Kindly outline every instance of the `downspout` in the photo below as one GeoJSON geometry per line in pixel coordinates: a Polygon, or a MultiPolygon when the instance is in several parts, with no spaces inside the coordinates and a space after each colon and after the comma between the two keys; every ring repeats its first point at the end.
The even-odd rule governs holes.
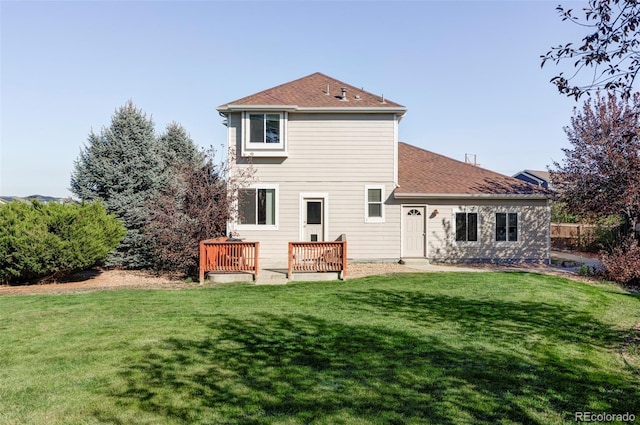
{"type": "MultiPolygon", "coordinates": [[[[228,194],[230,189],[229,183],[230,163],[230,148],[229,115],[226,113],[219,111],[219,115],[223,118],[221,124],[227,128],[226,131],[226,170],[225,183],[228,194]]],[[[232,237],[233,230],[232,229],[231,215],[230,213],[226,223],[225,234],[228,238],[232,237]]],[[[235,208],[235,206],[228,206],[228,208],[235,208]]]]}
{"type": "Polygon", "coordinates": [[[547,242],[546,265],[551,265],[551,227],[550,229],[551,223],[551,217],[552,203],[551,199],[547,199],[546,218],[546,236],[547,242]]]}

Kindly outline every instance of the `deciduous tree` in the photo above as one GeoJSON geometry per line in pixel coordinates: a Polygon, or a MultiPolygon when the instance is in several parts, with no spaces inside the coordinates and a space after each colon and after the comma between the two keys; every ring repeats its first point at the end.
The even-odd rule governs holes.
{"type": "Polygon", "coordinates": [[[600,89],[617,92],[627,99],[633,93],[633,84],[640,68],[640,2],[636,0],[589,0],[578,16],[573,9],[558,6],[557,9],[563,21],[567,21],[584,27],[587,33],[580,43],[571,42],[554,47],[541,57],[543,66],[548,62],[559,63],[572,62],[575,69],[574,73],[566,76],[562,71],[550,81],[557,86],[560,93],[578,98],[582,95],[600,89]]]}
{"type": "Polygon", "coordinates": [[[199,154],[199,161],[178,161],[173,164],[172,179],[160,196],[150,202],[147,206],[149,213],[145,229],[148,242],[153,247],[156,260],[155,266],[160,269],[179,271],[187,275],[196,275],[198,266],[199,242],[206,239],[225,236],[227,223],[236,215],[236,204],[237,188],[247,184],[252,180],[254,172],[252,167],[229,176],[227,166],[228,162],[215,163],[216,156],[213,148],[199,154]]]}
{"type": "Polygon", "coordinates": [[[604,94],[598,93],[594,97],[587,100],[581,111],[576,108],[570,126],[564,128],[572,147],[563,149],[565,157],[562,163],[555,162],[551,174],[552,181],[559,192],[569,211],[581,216],[600,217],[615,214],[623,219],[623,235],[631,235],[640,215],[640,114],[640,93],[636,93],[628,100],[621,99],[613,93],[604,94]]]}

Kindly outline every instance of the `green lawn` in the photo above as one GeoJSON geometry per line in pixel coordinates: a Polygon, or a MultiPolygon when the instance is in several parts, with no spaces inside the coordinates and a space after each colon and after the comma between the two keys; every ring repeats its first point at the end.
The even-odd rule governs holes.
{"type": "Polygon", "coordinates": [[[450,273],[442,274],[406,274],[333,283],[304,283],[272,287],[236,285],[168,291],[118,290],[75,295],[0,297],[0,424],[417,424],[574,423],[574,411],[633,413],[640,424],[640,383],[638,346],[628,344],[632,328],[640,322],[640,297],[606,285],[593,286],[556,277],[522,273],[450,273]]]}

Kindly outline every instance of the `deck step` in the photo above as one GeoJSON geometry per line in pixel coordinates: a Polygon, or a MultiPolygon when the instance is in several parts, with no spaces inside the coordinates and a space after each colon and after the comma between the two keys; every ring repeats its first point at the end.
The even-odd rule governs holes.
{"type": "Polygon", "coordinates": [[[256,285],[275,285],[284,284],[288,283],[287,274],[286,270],[265,269],[261,269],[258,274],[258,278],[255,282],[256,285]]]}
{"type": "Polygon", "coordinates": [[[258,277],[254,282],[252,273],[208,273],[208,280],[211,282],[220,283],[241,282],[254,283],[257,285],[281,285],[286,284],[292,281],[325,281],[338,280],[340,275],[338,272],[303,272],[293,273],[291,279],[287,279],[287,269],[261,269],[258,273],[258,277]]]}

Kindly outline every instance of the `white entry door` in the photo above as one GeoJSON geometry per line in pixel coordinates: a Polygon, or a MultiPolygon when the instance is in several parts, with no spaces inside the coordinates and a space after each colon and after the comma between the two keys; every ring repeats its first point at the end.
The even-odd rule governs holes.
{"type": "Polygon", "coordinates": [[[324,233],[324,200],[321,198],[304,198],[303,207],[303,229],[304,241],[324,241],[325,236],[324,233]]]}
{"type": "Polygon", "coordinates": [[[403,232],[402,236],[403,250],[403,257],[425,257],[425,206],[419,206],[417,207],[403,207],[403,232]]]}

